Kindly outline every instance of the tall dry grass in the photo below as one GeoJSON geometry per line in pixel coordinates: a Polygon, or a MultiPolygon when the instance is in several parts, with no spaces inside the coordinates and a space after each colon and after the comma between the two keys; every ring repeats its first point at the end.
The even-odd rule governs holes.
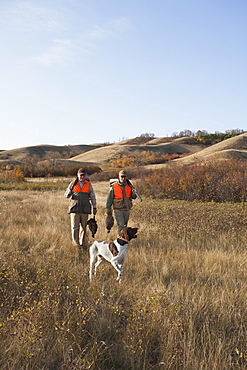
{"type": "MultiPolygon", "coordinates": [[[[116,274],[110,264],[105,263],[100,266],[97,277],[90,286],[88,280],[88,255],[86,251],[79,256],[77,250],[71,245],[69,217],[67,213],[68,200],[63,197],[63,190],[42,192],[28,191],[0,191],[0,254],[1,258],[0,277],[0,368],[4,370],[35,369],[134,369],[234,370],[247,368],[247,325],[246,292],[247,279],[246,264],[247,216],[245,208],[238,204],[222,204],[159,200],[135,201],[129,226],[139,226],[139,237],[131,242],[127,258],[123,282],[120,286],[115,280],[116,274]]],[[[109,235],[105,229],[104,205],[109,184],[99,183],[94,185],[100,207],[97,217],[99,229],[95,237],[113,239],[116,235],[116,225],[109,235]]]]}

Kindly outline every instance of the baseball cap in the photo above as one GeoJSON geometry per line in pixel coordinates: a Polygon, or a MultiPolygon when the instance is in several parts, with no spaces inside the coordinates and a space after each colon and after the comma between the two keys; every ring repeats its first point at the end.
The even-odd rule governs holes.
{"type": "Polygon", "coordinates": [[[79,175],[80,174],[86,175],[86,170],[82,168],[81,167],[78,171],[79,175]]]}
{"type": "Polygon", "coordinates": [[[126,171],[122,170],[119,172],[119,177],[127,177],[127,175],[126,171]]]}

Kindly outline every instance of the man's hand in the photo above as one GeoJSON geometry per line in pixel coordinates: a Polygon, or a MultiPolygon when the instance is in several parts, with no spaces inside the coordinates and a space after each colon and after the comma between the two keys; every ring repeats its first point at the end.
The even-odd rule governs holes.
{"type": "Polygon", "coordinates": [[[97,208],[93,208],[93,213],[95,216],[97,212],[97,208]]]}

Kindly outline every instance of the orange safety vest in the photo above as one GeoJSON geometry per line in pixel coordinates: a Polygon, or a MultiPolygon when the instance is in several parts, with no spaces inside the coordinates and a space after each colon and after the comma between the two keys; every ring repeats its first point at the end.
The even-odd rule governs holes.
{"type": "Polygon", "coordinates": [[[72,192],[73,190],[73,193],[77,192],[90,193],[90,181],[86,181],[81,189],[80,185],[78,181],[74,186],[72,192]]]}
{"type": "MultiPolygon", "coordinates": [[[[123,199],[124,197],[123,192],[123,188],[117,183],[115,183],[111,186],[113,186],[114,192],[114,199],[123,199]]],[[[131,198],[132,190],[131,186],[127,184],[126,186],[125,184],[125,191],[126,197],[131,198]]]]}

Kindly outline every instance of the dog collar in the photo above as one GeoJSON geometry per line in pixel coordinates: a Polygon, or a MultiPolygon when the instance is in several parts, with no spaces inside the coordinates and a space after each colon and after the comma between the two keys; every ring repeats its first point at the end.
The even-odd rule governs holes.
{"type": "Polygon", "coordinates": [[[128,243],[129,241],[126,239],[122,237],[118,236],[118,239],[122,240],[128,243]]]}

